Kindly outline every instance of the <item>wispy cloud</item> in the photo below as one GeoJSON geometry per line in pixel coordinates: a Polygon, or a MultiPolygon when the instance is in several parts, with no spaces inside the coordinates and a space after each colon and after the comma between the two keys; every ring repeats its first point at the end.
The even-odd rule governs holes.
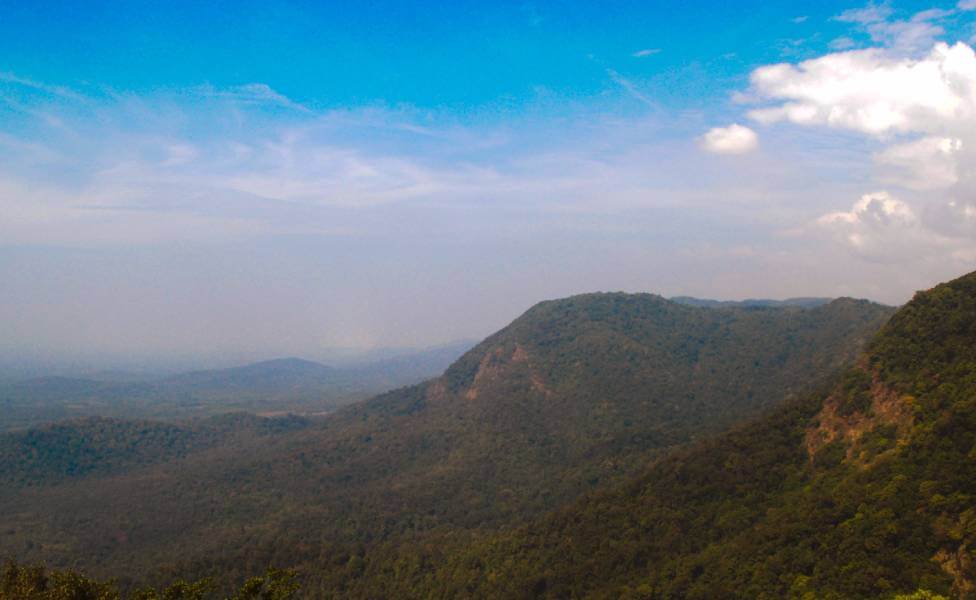
{"type": "Polygon", "coordinates": [[[838,21],[853,24],[867,32],[873,42],[883,45],[891,51],[907,53],[915,52],[931,47],[934,42],[946,32],[940,21],[953,15],[955,11],[940,9],[930,9],[916,13],[907,19],[893,19],[894,11],[888,2],[881,4],[872,3],[862,8],[847,10],[834,18],[838,21]]]}
{"type": "Polygon", "coordinates": [[[218,89],[208,85],[200,87],[198,91],[201,95],[218,98],[225,98],[242,104],[265,105],[271,105],[306,113],[314,112],[307,107],[290,99],[286,96],[276,91],[266,84],[260,83],[251,83],[226,89],[218,89]]]}
{"type": "Polygon", "coordinates": [[[170,90],[147,95],[115,94],[96,99],[79,97],[80,112],[71,99],[54,107],[67,126],[55,131],[39,118],[18,125],[22,135],[0,135],[0,236],[8,243],[155,243],[167,239],[220,239],[280,233],[316,232],[329,235],[363,230],[357,216],[403,207],[477,207],[488,201],[496,210],[506,206],[547,213],[616,209],[606,196],[606,180],[616,180],[618,206],[627,206],[637,194],[626,189],[649,185],[640,156],[625,154],[635,141],[622,143],[618,163],[607,163],[604,151],[593,151],[615,137],[630,137],[643,126],[608,121],[605,127],[594,120],[574,129],[573,137],[586,130],[589,140],[574,149],[561,138],[512,131],[504,126],[475,126],[405,110],[370,108],[315,112],[260,84],[226,89],[212,87],[170,90]]]}
{"type": "Polygon", "coordinates": [[[633,98],[650,107],[655,107],[656,103],[648,95],[643,92],[635,82],[625,77],[613,69],[607,69],[606,71],[612,81],[624,90],[633,98]]]}
{"type": "Polygon", "coordinates": [[[658,54],[661,52],[661,48],[646,48],[632,53],[632,56],[636,58],[642,58],[658,54]]]}
{"type": "MultiPolygon", "coordinates": [[[[388,246],[445,240],[464,246],[478,239],[483,252],[549,240],[553,248],[586,238],[606,245],[605,263],[630,264],[634,273],[646,273],[646,260],[620,261],[623,239],[641,256],[674,251],[693,272],[696,261],[723,256],[737,268],[776,256],[790,256],[778,266],[766,263],[752,283],[763,283],[772,271],[793,286],[788,293],[811,293],[809,278],[796,278],[796,266],[813,246],[841,235],[818,224],[803,238],[782,238],[778,232],[816,222],[820,215],[846,210],[861,193],[851,174],[886,168],[893,193],[915,211],[921,232],[927,230],[929,215],[899,190],[895,175],[925,176],[900,167],[910,156],[935,161],[928,145],[858,155],[846,145],[842,157],[821,138],[777,131],[774,120],[759,133],[745,121],[702,133],[704,117],[699,111],[664,112],[640,84],[609,68],[614,107],[626,98],[641,102],[618,112],[587,110],[546,119],[476,121],[407,108],[353,107],[341,110],[315,110],[265,85],[176,89],[61,99],[48,107],[65,125],[57,129],[27,112],[13,118],[25,120],[0,140],[0,237],[6,245],[58,245],[126,249],[137,245],[238,244],[273,238],[334,238],[351,247],[371,241],[388,246]],[[764,151],[752,153],[761,134],[764,151]],[[746,240],[755,253],[739,253],[746,240]],[[708,242],[707,254],[692,246],[708,242]]],[[[792,102],[777,88],[757,88],[751,93],[764,109],[792,102]]],[[[594,265],[584,277],[606,272],[594,265]]],[[[838,275],[824,270],[823,282],[838,275]]],[[[938,174],[955,164],[942,162],[938,174]]],[[[744,280],[729,281],[744,289],[744,280]]]]}
{"type": "Polygon", "coordinates": [[[888,20],[893,13],[893,10],[888,2],[880,3],[881,4],[872,2],[863,7],[854,9],[849,9],[834,17],[837,21],[867,25],[884,22],[888,20]]]}
{"type": "Polygon", "coordinates": [[[0,84],[7,84],[27,88],[48,94],[54,96],[78,101],[84,99],[83,95],[67,87],[43,83],[28,78],[20,77],[12,73],[0,71],[0,84]]]}
{"type": "Polygon", "coordinates": [[[829,46],[831,50],[840,51],[848,50],[856,47],[857,43],[851,38],[846,36],[842,36],[834,39],[830,42],[829,46]]]}

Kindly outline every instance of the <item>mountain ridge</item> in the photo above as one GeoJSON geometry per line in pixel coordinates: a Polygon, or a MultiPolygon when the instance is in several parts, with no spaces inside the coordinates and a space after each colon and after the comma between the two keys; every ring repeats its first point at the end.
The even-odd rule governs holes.
{"type": "Polygon", "coordinates": [[[141,573],[147,578],[171,579],[168,575],[219,575],[231,584],[235,575],[261,572],[269,564],[304,566],[311,597],[344,588],[365,557],[387,546],[449,534],[464,536],[486,528],[510,527],[555,510],[583,494],[629,477],[639,465],[800,393],[814,380],[851,361],[860,345],[891,315],[891,309],[867,302],[842,300],[818,308],[705,308],[684,306],[653,295],[610,294],[580,296],[540,303],[458,359],[439,378],[386,393],[342,409],[297,431],[253,439],[236,448],[208,447],[176,459],[105,477],[74,479],[1,495],[0,520],[0,551],[61,566],[80,559],[98,575],[141,573]],[[57,543],[50,538],[49,514],[60,515],[57,543]],[[125,545],[104,540],[106,530],[125,532],[125,545]]]}
{"type": "Polygon", "coordinates": [[[975,272],[918,294],[875,335],[858,361],[821,388],[715,438],[680,449],[651,463],[644,472],[625,483],[598,491],[533,522],[505,531],[405,547],[388,554],[378,553],[351,586],[350,596],[364,597],[381,591],[416,598],[420,589],[470,597],[771,598],[889,598],[918,591],[919,599],[941,595],[967,599],[976,594],[976,391],[976,276],[975,272]],[[421,566],[389,577],[383,568],[393,562],[421,566]]]}
{"type": "Polygon", "coordinates": [[[691,306],[697,306],[709,308],[752,307],[790,307],[813,308],[827,304],[839,298],[817,297],[797,297],[780,300],[770,299],[746,299],[739,301],[706,299],[689,296],[677,296],[668,298],[672,301],[691,306]]]}

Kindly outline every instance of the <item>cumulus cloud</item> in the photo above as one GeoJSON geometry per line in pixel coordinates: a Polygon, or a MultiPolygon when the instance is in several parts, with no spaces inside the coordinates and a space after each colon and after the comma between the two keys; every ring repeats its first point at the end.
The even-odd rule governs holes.
{"type": "Polygon", "coordinates": [[[736,95],[742,102],[754,105],[747,113],[754,122],[768,127],[784,124],[835,133],[840,144],[860,135],[874,160],[867,185],[893,189],[865,194],[848,210],[830,212],[815,220],[815,228],[857,255],[872,260],[917,261],[920,257],[967,260],[976,256],[976,170],[976,53],[968,43],[936,41],[944,32],[940,22],[961,10],[976,10],[975,0],[963,0],[956,11],[932,9],[899,21],[888,3],[874,4],[845,12],[835,18],[867,33],[876,46],[867,49],[841,50],[855,42],[844,36],[831,45],[837,51],[797,63],[772,64],[758,68],[750,75],[750,88],[736,95]]]}
{"type": "Polygon", "coordinates": [[[758,146],[758,136],[751,128],[734,123],[726,127],[717,127],[710,130],[701,138],[701,146],[706,151],[719,154],[743,154],[755,150],[758,146]]]}
{"type": "Polygon", "coordinates": [[[895,57],[879,48],[830,54],[795,65],[783,63],[759,68],[750,75],[754,91],[758,97],[782,102],[778,105],[752,110],[749,116],[763,124],[787,121],[803,125],[823,125],[854,130],[876,136],[900,133],[937,133],[946,131],[959,122],[971,122],[976,114],[976,54],[969,45],[939,43],[922,59],[895,57]]]}
{"type": "MultiPolygon", "coordinates": [[[[940,195],[912,198],[911,202],[943,206],[956,196],[971,198],[976,190],[976,153],[976,52],[964,43],[948,44],[940,42],[918,58],[905,57],[880,48],[834,53],[796,64],[779,64],[758,68],[751,76],[752,87],[749,97],[764,105],[750,111],[749,115],[757,122],[768,125],[785,122],[806,127],[818,127],[860,133],[884,146],[873,155],[877,184],[894,185],[911,191],[938,191],[940,195]]],[[[948,222],[929,224],[938,230],[948,222]]]]}
{"type": "Polygon", "coordinates": [[[881,168],[880,178],[884,181],[917,190],[932,190],[953,186],[959,181],[958,162],[963,145],[962,140],[950,137],[928,136],[907,143],[894,145],[875,155],[875,161],[881,168]]]}
{"type": "MultiPolygon", "coordinates": [[[[916,216],[910,207],[903,202],[893,197],[886,190],[863,195],[860,200],[856,202],[850,211],[844,211],[828,213],[818,219],[818,224],[831,226],[839,224],[870,227],[874,228],[883,227],[913,225],[916,221],[916,216]]],[[[856,245],[861,244],[855,239],[851,241],[856,245]]]]}
{"type": "Polygon", "coordinates": [[[933,220],[943,223],[945,230],[959,237],[965,237],[969,239],[976,239],[976,199],[971,197],[967,200],[951,200],[945,204],[936,207],[931,211],[933,220]]]}
{"type": "Polygon", "coordinates": [[[856,253],[867,258],[877,260],[897,260],[904,257],[905,251],[912,252],[917,250],[918,242],[927,236],[920,229],[918,219],[914,211],[904,202],[894,197],[886,191],[879,191],[863,195],[848,211],[839,211],[826,214],[817,219],[816,224],[834,236],[856,253]]]}
{"type": "Polygon", "coordinates": [[[849,210],[830,212],[817,219],[814,224],[817,230],[826,234],[856,256],[871,262],[901,264],[907,268],[914,263],[960,264],[956,269],[970,267],[976,258],[976,244],[973,237],[976,232],[976,207],[970,204],[952,201],[930,207],[926,215],[921,215],[906,202],[885,191],[877,191],[862,196],[849,210]],[[951,226],[938,226],[939,221],[952,222],[951,226]]]}

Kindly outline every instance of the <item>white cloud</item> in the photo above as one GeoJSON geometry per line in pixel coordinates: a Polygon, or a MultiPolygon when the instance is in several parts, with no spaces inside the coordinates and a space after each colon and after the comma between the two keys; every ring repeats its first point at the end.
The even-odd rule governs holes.
{"type": "Polygon", "coordinates": [[[794,65],[784,63],[760,68],[753,72],[751,79],[755,96],[783,102],[775,106],[753,110],[749,116],[762,123],[788,121],[803,125],[823,125],[854,130],[878,136],[897,133],[940,133],[960,121],[971,121],[976,113],[976,53],[967,45],[938,43],[925,57],[918,59],[894,57],[878,48],[831,54],[794,65]]]}
{"type": "Polygon", "coordinates": [[[224,98],[245,105],[274,105],[284,108],[306,113],[312,112],[308,107],[296,102],[263,83],[252,83],[224,89],[220,89],[209,86],[204,86],[198,89],[201,95],[218,98],[224,98]]]}
{"type": "Polygon", "coordinates": [[[167,167],[180,166],[188,163],[197,158],[199,154],[198,149],[191,144],[187,143],[174,143],[165,148],[167,156],[160,164],[160,166],[167,167]]]}
{"type": "Polygon", "coordinates": [[[849,37],[843,36],[835,39],[831,41],[829,45],[832,50],[839,51],[848,50],[853,48],[857,45],[855,41],[849,37]]]}
{"type": "Polygon", "coordinates": [[[863,195],[853,206],[851,210],[829,213],[819,218],[818,223],[822,225],[833,225],[842,224],[858,226],[881,227],[913,225],[917,219],[911,208],[903,202],[892,197],[886,190],[863,195]]]}
{"type": "Polygon", "coordinates": [[[922,263],[949,265],[958,264],[954,269],[970,268],[976,257],[976,206],[951,202],[934,206],[928,219],[922,217],[907,203],[884,190],[863,195],[848,211],[831,212],[815,220],[814,226],[855,255],[870,262],[900,264],[907,270],[911,265],[922,263]],[[939,219],[952,221],[955,231],[936,226],[939,219]]]}
{"type": "Polygon", "coordinates": [[[892,146],[875,155],[875,161],[882,168],[881,177],[882,181],[899,185],[916,190],[929,190],[949,187],[959,182],[958,167],[957,163],[963,148],[963,142],[957,138],[930,136],[910,142],[892,146]]]}
{"type": "Polygon", "coordinates": [[[848,10],[835,17],[835,20],[854,24],[868,33],[873,41],[886,47],[901,52],[910,52],[930,47],[935,40],[946,32],[938,21],[952,15],[953,11],[938,9],[931,9],[919,12],[906,20],[897,20],[891,19],[893,12],[889,4],[872,4],[863,8],[848,10]]]}
{"type": "Polygon", "coordinates": [[[641,58],[657,54],[661,52],[661,49],[657,48],[650,48],[644,49],[634,52],[632,56],[637,58],[641,58]]]}
{"type": "MultiPolygon", "coordinates": [[[[737,169],[731,184],[713,183],[728,168],[717,162],[703,170],[697,149],[656,140],[665,126],[685,134],[698,126],[698,118],[650,119],[593,118],[588,111],[572,129],[572,143],[540,126],[514,132],[507,124],[463,124],[449,116],[372,108],[319,113],[285,109],[287,102],[265,85],[242,88],[198,88],[122,94],[45,104],[66,123],[56,130],[26,112],[16,134],[0,134],[0,238],[9,243],[43,243],[107,245],[189,239],[221,240],[251,236],[361,232],[403,231],[402,213],[423,214],[425,227],[452,218],[451,231],[486,229],[518,214],[511,227],[567,228],[566,221],[579,218],[581,228],[603,228],[620,213],[665,204],[684,207],[714,203],[715,194],[704,188],[721,185],[723,203],[751,203],[757,194],[737,169]],[[582,219],[596,212],[601,219],[582,219]],[[615,182],[609,195],[607,181],[615,182]]],[[[649,100],[622,78],[620,84],[645,102],[649,100]]],[[[620,227],[634,228],[633,220],[625,219],[620,227]]]]}
{"type": "Polygon", "coordinates": [[[706,151],[719,154],[743,154],[755,150],[758,146],[758,136],[753,130],[747,127],[735,123],[726,127],[717,127],[710,130],[701,138],[701,146],[706,151]]]}
{"type": "Polygon", "coordinates": [[[839,211],[826,214],[817,219],[816,224],[825,230],[855,253],[867,259],[884,261],[899,260],[917,251],[920,243],[925,241],[926,235],[919,226],[918,219],[913,210],[905,203],[895,198],[885,191],[880,191],[863,195],[849,211],[839,211]]]}
{"type": "Polygon", "coordinates": [[[749,112],[751,119],[766,125],[783,122],[809,127],[823,127],[857,132],[881,142],[885,147],[874,154],[878,183],[916,190],[946,190],[968,182],[971,188],[976,162],[976,51],[962,42],[950,46],[940,42],[918,58],[904,57],[881,48],[834,53],[793,65],[784,63],[759,68],[751,75],[752,89],[740,97],[764,105],[749,112]]]}
{"type": "Polygon", "coordinates": [[[0,71],[0,84],[14,85],[30,89],[50,95],[72,100],[83,100],[82,96],[67,87],[51,85],[18,76],[12,73],[0,71]]]}
{"type": "MultiPolygon", "coordinates": [[[[829,233],[830,240],[872,262],[964,261],[976,257],[976,197],[976,52],[964,42],[950,44],[936,40],[945,33],[940,22],[958,12],[935,9],[920,12],[904,20],[897,20],[888,2],[847,11],[834,19],[851,24],[867,33],[876,46],[868,49],[837,51],[795,64],[783,63],[761,67],[752,72],[750,88],[734,95],[740,102],[754,105],[747,116],[765,126],[786,123],[818,131],[821,140],[834,138],[838,153],[850,153],[852,136],[863,136],[862,147],[872,155],[873,165],[863,185],[893,190],[865,194],[850,209],[821,215],[811,232],[829,233]]],[[[846,36],[832,42],[832,49],[841,50],[856,43],[846,36]]],[[[965,0],[957,5],[960,10],[976,10],[976,0],[965,0]]]]}
{"type": "Polygon", "coordinates": [[[963,222],[964,226],[969,225],[976,224],[976,205],[968,203],[961,203],[953,200],[948,203],[947,208],[954,218],[963,222]]]}
{"type": "Polygon", "coordinates": [[[607,69],[607,73],[611,80],[625,90],[631,96],[647,106],[654,107],[655,105],[652,99],[645,94],[633,81],[625,77],[615,70],[611,69],[607,69]]]}
{"type": "Polygon", "coordinates": [[[891,15],[893,11],[887,3],[879,4],[871,3],[862,8],[846,10],[835,18],[837,21],[861,24],[871,24],[886,21],[891,15]]]}

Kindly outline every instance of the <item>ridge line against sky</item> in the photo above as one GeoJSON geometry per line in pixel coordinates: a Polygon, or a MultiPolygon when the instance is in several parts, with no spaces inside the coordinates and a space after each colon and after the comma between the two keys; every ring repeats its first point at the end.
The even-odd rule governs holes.
{"type": "Polygon", "coordinates": [[[95,2],[86,13],[73,4],[3,4],[7,18],[0,26],[0,279],[0,322],[6,330],[0,356],[99,354],[311,354],[330,346],[424,345],[487,334],[541,299],[606,289],[721,298],[850,295],[901,304],[915,291],[972,269],[976,263],[976,25],[976,2],[756,5],[752,11],[703,3],[694,10],[676,2],[624,3],[607,8],[586,3],[459,5],[436,13],[413,3],[244,5],[235,13],[177,3],[167,8],[95,2]]]}

